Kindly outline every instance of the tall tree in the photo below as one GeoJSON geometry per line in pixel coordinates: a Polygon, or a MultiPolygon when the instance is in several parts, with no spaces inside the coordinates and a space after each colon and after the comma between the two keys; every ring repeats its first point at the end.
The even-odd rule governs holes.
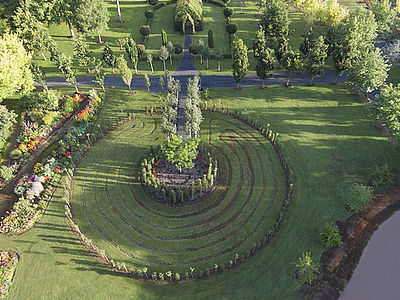
{"type": "Polygon", "coordinates": [[[281,63],[282,56],[289,50],[289,40],[285,37],[280,37],[277,41],[277,45],[275,49],[275,55],[278,61],[281,63]]]}
{"type": "Polygon", "coordinates": [[[65,57],[64,61],[63,62],[63,68],[65,79],[67,82],[73,86],[74,86],[76,93],[79,93],[79,90],[77,84],[76,73],[77,73],[75,68],[73,68],[72,60],[71,57],[65,57]]]}
{"type": "MultiPolygon", "coordinates": [[[[74,58],[77,62],[80,67],[83,67],[88,68],[90,64],[91,58],[88,44],[86,42],[83,38],[79,38],[74,41],[73,56],[74,58]]],[[[89,73],[89,68],[88,71],[89,73]]]]}
{"type": "Polygon", "coordinates": [[[377,30],[378,34],[385,35],[391,33],[395,25],[395,21],[397,14],[390,1],[388,0],[378,0],[372,7],[372,11],[374,15],[375,19],[377,23],[377,30]]]}
{"type": "Polygon", "coordinates": [[[70,37],[73,38],[75,37],[73,26],[74,24],[76,27],[76,14],[78,2],[75,0],[56,0],[52,13],[53,13],[53,21],[56,21],[59,25],[63,20],[68,25],[70,33],[70,37]]]}
{"type": "Polygon", "coordinates": [[[153,57],[151,53],[148,53],[147,56],[147,61],[149,62],[151,69],[152,74],[154,74],[153,61],[153,57]]]}
{"type": "Polygon", "coordinates": [[[103,92],[105,92],[105,84],[104,86],[105,78],[105,71],[100,61],[97,63],[96,63],[92,70],[92,71],[94,78],[93,82],[97,83],[101,87],[103,92]]]}
{"type": "Polygon", "coordinates": [[[262,82],[262,88],[264,88],[264,81],[271,75],[270,72],[274,69],[274,65],[275,61],[273,50],[269,48],[265,48],[260,51],[259,50],[256,67],[257,76],[261,78],[262,82]]]}
{"type": "Polygon", "coordinates": [[[109,12],[103,0],[79,0],[79,4],[76,11],[76,20],[78,28],[84,33],[92,37],[98,35],[98,42],[102,43],[101,35],[102,31],[108,29],[109,16],[109,12]]]}
{"type": "Polygon", "coordinates": [[[187,99],[185,105],[185,120],[186,118],[185,128],[186,132],[190,138],[199,137],[200,133],[200,125],[203,119],[200,107],[200,99],[199,82],[199,78],[200,77],[196,76],[192,79],[188,79],[188,86],[187,90],[188,92],[187,99]]]}
{"type": "Polygon", "coordinates": [[[162,45],[160,49],[159,57],[163,62],[164,71],[166,71],[166,66],[165,62],[168,58],[169,55],[167,47],[162,45]]]}
{"type": "Polygon", "coordinates": [[[175,52],[175,48],[172,43],[173,42],[169,41],[166,46],[168,51],[169,61],[170,59],[170,64],[172,67],[172,63],[173,55],[175,52]]]}
{"type": "Polygon", "coordinates": [[[27,51],[36,52],[40,53],[45,61],[46,59],[45,52],[48,48],[52,40],[52,39],[46,27],[41,23],[31,14],[29,10],[25,10],[20,7],[18,7],[13,18],[14,20],[13,24],[15,27],[15,31],[20,39],[23,43],[24,47],[27,51]]]}
{"type": "Polygon", "coordinates": [[[234,41],[233,42],[232,48],[233,68],[233,74],[234,78],[237,83],[237,88],[240,88],[240,82],[246,74],[248,69],[249,64],[248,60],[247,47],[243,42],[241,39],[236,37],[234,41]]]}
{"type": "Polygon", "coordinates": [[[327,37],[329,45],[329,51],[332,56],[337,77],[350,67],[353,61],[364,53],[372,50],[374,46],[373,43],[377,36],[376,30],[377,28],[377,24],[371,11],[360,8],[354,11],[342,22],[339,25],[331,27],[327,37]]]}
{"type": "Polygon", "coordinates": [[[126,85],[128,86],[130,92],[131,94],[131,84],[133,75],[131,70],[129,68],[127,62],[123,56],[124,55],[120,55],[117,59],[117,65],[120,72],[121,77],[126,85]]]}
{"type": "Polygon", "coordinates": [[[253,50],[254,58],[257,59],[262,51],[266,48],[266,44],[265,33],[264,28],[261,26],[260,25],[258,30],[257,30],[255,39],[253,42],[253,50]]]}
{"type": "Polygon", "coordinates": [[[300,72],[303,66],[301,56],[299,52],[296,52],[291,49],[290,49],[283,55],[281,61],[281,65],[286,69],[287,73],[287,79],[286,86],[288,87],[290,84],[290,80],[292,76],[300,72]]]}
{"type": "Polygon", "coordinates": [[[282,0],[266,0],[264,11],[261,17],[260,24],[264,28],[268,45],[270,45],[275,42],[276,42],[278,38],[287,36],[289,32],[289,27],[290,23],[289,12],[288,6],[286,2],[282,0]]]}
{"type": "Polygon", "coordinates": [[[204,48],[203,53],[203,55],[206,60],[206,68],[208,71],[209,67],[209,59],[211,55],[211,51],[208,45],[207,44],[204,48]]]}
{"type": "Polygon", "coordinates": [[[307,33],[304,39],[301,44],[299,49],[301,53],[305,56],[307,56],[308,55],[310,50],[313,46],[315,42],[315,36],[312,27],[311,27],[309,31],[307,33]]]}
{"type": "Polygon", "coordinates": [[[114,54],[114,53],[107,43],[103,50],[102,59],[106,65],[107,65],[112,68],[112,73],[116,72],[114,70],[116,63],[116,57],[114,54]]]}
{"type": "Polygon", "coordinates": [[[390,65],[389,65],[384,57],[383,57],[380,49],[376,48],[375,50],[370,50],[366,52],[353,62],[352,66],[349,68],[347,82],[351,87],[355,88],[358,92],[367,93],[371,92],[376,89],[382,86],[385,82],[387,78],[390,65]]]}
{"type": "Polygon", "coordinates": [[[400,85],[394,86],[392,84],[381,87],[381,91],[377,98],[380,101],[375,101],[371,103],[372,111],[372,115],[377,119],[382,121],[383,126],[387,127],[390,132],[400,138],[400,121],[399,123],[400,115],[400,85]]]}
{"type": "Polygon", "coordinates": [[[215,54],[216,60],[217,58],[218,65],[217,70],[220,71],[221,71],[221,61],[223,58],[223,54],[222,49],[219,48],[219,50],[218,48],[215,54]]]}
{"type": "Polygon", "coordinates": [[[138,74],[138,65],[139,55],[136,43],[132,38],[127,38],[127,40],[125,44],[125,49],[129,59],[133,65],[135,70],[135,73],[138,74]]]}
{"type": "Polygon", "coordinates": [[[310,44],[310,48],[307,51],[307,55],[304,61],[305,68],[306,72],[310,75],[311,79],[309,85],[312,86],[313,82],[316,77],[321,77],[324,73],[325,64],[327,57],[327,52],[328,46],[325,42],[323,36],[319,36],[315,41],[310,44]]]}
{"type": "Polygon", "coordinates": [[[33,76],[30,68],[31,62],[31,55],[26,52],[20,39],[15,34],[5,33],[0,39],[0,101],[12,95],[17,92],[20,92],[24,94],[33,90],[33,76]]]}

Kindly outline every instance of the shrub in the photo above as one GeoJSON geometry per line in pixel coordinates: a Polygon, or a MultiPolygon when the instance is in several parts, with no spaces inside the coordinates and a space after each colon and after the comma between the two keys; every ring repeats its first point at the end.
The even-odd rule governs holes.
{"type": "Polygon", "coordinates": [[[208,34],[208,44],[209,48],[213,48],[214,46],[214,42],[213,33],[211,29],[209,29],[208,34]]]}
{"type": "Polygon", "coordinates": [[[137,44],[137,47],[139,59],[143,59],[145,57],[146,49],[145,45],[141,44],[137,44]]]}
{"type": "Polygon", "coordinates": [[[74,98],[70,97],[71,96],[66,96],[63,106],[63,108],[64,112],[69,113],[73,112],[76,107],[79,106],[79,103],[74,101],[74,98]]]}
{"type": "Polygon", "coordinates": [[[13,160],[17,160],[21,158],[23,154],[21,150],[20,149],[16,149],[12,151],[10,155],[11,159],[13,160]]]}
{"type": "Polygon", "coordinates": [[[181,54],[183,52],[183,48],[182,46],[178,44],[174,44],[175,54],[181,54]]]}
{"type": "Polygon", "coordinates": [[[145,15],[147,19],[152,19],[154,16],[154,10],[152,9],[148,9],[145,11],[145,15]]]}
{"type": "Polygon", "coordinates": [[[167,34],[164,29],[161,29],[161,33],[162,43],[163,46],[166,46],[168,42],[168,38],[167,34]]]}
{"type": "Polygon", "coordinates": [[[5,105],[0,105],[0,150],[4,145],[9,135],[12,126],[16,121],[16,119],[17,115],[12,111],[8,111],[5,105]]]}
{"type": "Polygon", "coordinates": [[[49,126],[53,123],[56,118],[57,118],[58,114],[57,112],[52,111],[50,112],[49,112],[42,117],[42,122],[43,120],[44,125],[49,126]]]}
{"type": "Polygon", "coordinates": [[[224,7],[223,13],[225,17],[225,18],[229,18],[233,15],[234,11],[232,8],[228,7],[226,7],[225,9],[224,7]]]}
{"type": "Polygon", "coordinates": [[[309,252],[304,252],[306,253],[302,253],[302,256],[298,258],[297,262],[296,263],[295,262],[297,279],[300,284],[302,284],[306,283],[311,284],[313,280],[317,279],[318,268],[318,264],[314,263],[309,252]]]}
{"type": "Polygon", "coordinates": [[[372,167],[369,173],[370,173],[370,180],[373,186],[377,188],[383,188],[388,186],[394,183],[394,177],[387,162],[386,162],[381,166],[379,166],[375,164],[373,168],[372,167]]]}
{"type": "Polygon", "coordinates": [[[1,166],[0,167],[0,178],[6,181],[10,180],[13,176],[13,172],[12,168],[8,168],[7,166],[3,165],[1,166]]]}
{"type": "Polygon", "coordinates": [[[60,92],[56,90],[49,90],[47,91],[45,90],[39,93],[34,93],[27,96],[23,98],[23,102],[26,109],[29,110],[38,110],[42,112],[53,111],[58,109],[59,105],[59,100],[60,100],[62,96],[61,92],[60,92]]]}
{"type": "Polygon", "coordinates": [[[198,54],[198,44],[193,44],[189,45],[189,52],[194,55],[198,54]]]}
{"type": "Polygon", "coordinates": [[[372,197],[372,191],[371,187],[365,186],[361,184],[352,184],[347,190],[347,195],[346,206],[349,210],[353,212],[357,212],[363,210],[367,204],[368,204],[372,197]]]}
{"type": "Polygon", "coordinates": [[[140,34],[144,37],[145,37],[149,36],[150,32],[150,26],[148,25],[142,25],[140,28],[140,34]]]}
{"type": "Polygon", "coordinates": [[[332,223],[326,223],[322,228],[320,232],[320,237],[323,244],[327,247],[332,247],[340,245],[341,241],[341,237],[338,228],[332,223]]]}
{"type": "Polygon", "coordinates": [[[238,28],[238,25],[235,23],[230,23],[226,25],[226,31],[230,34],[235,34],[238,28]]]}

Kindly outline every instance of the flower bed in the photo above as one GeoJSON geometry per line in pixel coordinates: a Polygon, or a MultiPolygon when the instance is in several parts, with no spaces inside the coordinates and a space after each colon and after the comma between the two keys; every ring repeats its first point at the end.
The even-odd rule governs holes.
{"type": "Polygon", "coordinates": [[[18,261],[18,255],[15,253],[11,251],[0,251],[0,299],[2,299],[6,297],[8,293],[18,261]]]}
{"type": "Polygon", "coordinates": [[[161,149],[153,150],[149,159],[144,159],[141,165],[142,169],[141,177],[143,186],[154,199],[162,203],[169,204],[175,206],[194,202],[202,198],[214,189],[217,180],[218,164],[217,160],[213,158],[207,148],[203,145],[200,149],[200,153],[194,161],[194,167],[189,169],[184,169],[179,171],[175,165],[165,160],[162,156],[161,149]]]}
{"type": "Polygon", "coordinates": [[[59,142],[55,150],[41,162],[36,163],[31,173],[20,179],[14,189],[15,194],[19,197],[12,210],[6,213],[4,217],[0,218],[0,233],[9,234],[21,233],[31,228],[43,214],[47,205],[60,181],[62,174],[72,163],[73,166],[72,153],[77,152],[79,143],[88,134],[95,119],[95,115],[99,108],[101,99],[93,89],[88,96],[90,111],[84,119],[76,118],[74,123],[65,135],[59,142]]]}

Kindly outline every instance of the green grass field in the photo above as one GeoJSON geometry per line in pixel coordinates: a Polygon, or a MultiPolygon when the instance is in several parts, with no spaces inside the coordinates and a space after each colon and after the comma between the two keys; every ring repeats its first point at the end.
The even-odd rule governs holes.
{"type": "MultiPolygon", "coordinates": [[[[380,164],[387,160],[395,171],[399,171],[399,157],[393,147],[375,126],[364,104],[352,96],[341,86],[319,85],[314,87],[294,86],[288,89],[277,85],[266,89],[253,88],[212,90],[209,105],[222,105],[239,110],[262,123],[270,123],[272,128],[281,133],[280,139],[287,157],[295,172],[295,192],[292,204],[280,232],[265,249],[239,267],[214,278],[192,282],[169,285],[150,284],[122,277],[105,268],[83,248],[67,227],[61,195],[63,191],[59,189],[42,220],[33,229],[20,236],[10,237],[0,236],[1,248],[15,251],[21,256],[8,299],[114,299],[216,299],[298,299],[292,262],[304,251],[310,251],[316,261],[323,250],[319,238],[319,230],[325,222],[346,218],[350,215],[344,208],[343,188],[348,181],[367,182],[369,168],[376,162],[380,164]]],[[[135,143],[124,126],[123,126],[97,145],[84,161],[90,168],[78,171],[78,182],[86,182],[87,202],[95,198],[89,194],[98,188],[99,206],[110,220],[117,222],[125,234],[132,234],[132,228],[122,223],[111,209],[106,194],[101,192],[108,177],[110,194],[118,210],[127,216],[131,216],[127,210],[122,210],[123,204],[119,191],[128,196],[126,185],[130,183],[129,171],[144,149],[141,142],[135,143]],[[134,143],[123,158],[118,157],[123,148],[128,149],[130,143],[134,143]],[[114,136],[120,134],[120,139],[109,140],[114,136]],[[100,172],[95,174],[97,168],[100,172]]],[[[150,102],[157,106],[158,97],[139,91],[130,96],[126,90],[112,90],[98,121],[107,123],[111,117],[116,118],[122,109],[133,109],[146,124],[139,134],[146,135],[151,131],[155,123],[143,116],[144,108],[150,102]]],[[[109,233],[111,226],[89,205],[92,217],[109,233]]],[[[133,217],[128,221],[146,228],[148,234],[157,234],[145,223],[139,223],[133,217]]],[[[225,117],[212,124],[217,129],[227,128],[225,117]]],[[[114,232],[113,238],[131,248],[129,243],[114,232]]],[[[155,256],[158,252],[148,251],[139,251],[142,256],[155,256]]],[[[85,225],[85,218],[78,217],[84,229],[90,231],[91,226],[85,225]]],[[[249,173],[248,163],[242,163],[244,175],[249,173]]],[[[73,200],[75,205],[82,196],[76,193],[73,200]]],[[[164,247],[163,243],[157,244],[150,239],[149,244],[164,247]]],[[[235,158],[237,165],[247,157],[235,158]]],[[[168,230],[164,229],[158,233],[168,236],[168,230]]],[[[151,222],[159,223],[159,218],[151,218],[151,222]]],[[[207,114],[205,120],[210,120],[214,116],[207,114]]],[[[100,241],[100,237],[93,232],[93,237],[100,241]]],[[[152,208],[160,207],[149,202],[152,208]]],[[[203,137],[207,121],[203,125],[203,137]]],[[[154,137],[160,136],[156,129],[154,137]]],[[[255,157],[253,149],[250,157],[255,157]]],[[[255,180],[260,180],[258,172],[255,180]]]]}

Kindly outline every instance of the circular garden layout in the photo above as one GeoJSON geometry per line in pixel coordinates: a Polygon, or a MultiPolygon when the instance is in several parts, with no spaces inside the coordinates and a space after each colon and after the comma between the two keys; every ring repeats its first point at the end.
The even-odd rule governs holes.
{"type": "Polygon", "coordinates": [[[281,217],[286,195],[286,181],[278,156],[270,142],[259,132],[235,118],[207,111],[204,115],[200,138],[209,145],[218,161],[218,184],[213,192],[201,201],[188,205],[175,207],[161,204],[151,199],[141,183],[141,164],[150,147],[159,145],[166,141],[160,127],[161,117],[157,115],[152,117],[140,115],[113,131],[95,145],[83,159],[75,174],[72,196],[73,214],[83,233],[107,253],[116,261],[123,262],[132,269],[147,267],[149,271],[162,272],[172,271],[184,274],[193,268],[198,272],[215,269],[216,263],[222,270],[234,261],[249,256],[256,248],[260,249],[268,234],[276,229],[277,218],[281,217]]]}

